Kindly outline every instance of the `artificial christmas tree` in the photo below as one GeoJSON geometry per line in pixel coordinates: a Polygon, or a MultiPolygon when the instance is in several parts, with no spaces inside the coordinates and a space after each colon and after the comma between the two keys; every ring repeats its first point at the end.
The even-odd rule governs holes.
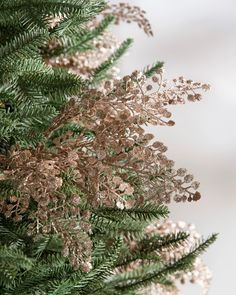
{"type": "Polygon", "coordinates": [[[122,20],[137,22],[147,34],[152,35],[151,26],[140,9],[125,4],[109,6],[103,1],[62,0],[9,0],[0,2],[0,78],[1,120],[0,137],[1,141],[0,208],[1,215],[0,234],[0,288],[1,294],[61,294],[131,294],[150,293],[149,287],[153,282],[161,294],[176,294],[175,279],[184,279],[186,274],[199,267],[198,257],[216,238],[216,234],[203,241],[184,227],[177,231],[163,229],[172,228],[167,221],[161,225],[158,219],[167,217],[169,212],[166,204],[172,201],[198,201],[201,196],[197,190],[199,185],[185,169],[173,169],[174,163],[165,156],[166,147],[160,142],[154,141],[153,135],[145,132],[143,125],[147,124],[172,126],[171,113],[165,108],[169,105],[200,100],[200,91],[208,90],[208,85],[194,82],[181,77],[168,84],[163,80],[162,63],[158,62],[152,66],[119,79],[114,64],[128,49],[133,40],[129,39],[120,44],[106,28],[112,23],[118,23],[122,20]]]}

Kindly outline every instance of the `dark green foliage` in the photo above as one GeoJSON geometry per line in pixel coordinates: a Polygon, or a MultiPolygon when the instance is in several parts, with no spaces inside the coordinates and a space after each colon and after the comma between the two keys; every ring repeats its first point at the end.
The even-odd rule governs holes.
{"type": "Polygon", "coordinates": [[[131,45],[133,41],[132,39],[128,38],[128,39],[124,41],[116,51],[104,62],[96,69],[95,69],[92,80],[93,83],[96,83],[109,77],[108,72],[120,58],[120,57],[124,55],[124,54],[128,49],[131,45]]]}
{"type": "Polygon", "coordinates": [[[16,184],[13,180],[9,180],[10,179],[6,180],[0,180],[0,190],[1,194],[0,199],[1,201],[1,198],[7,198],[9,195],[17,193],[16,192],[16,184]]]}
{"type": "Polygon", "coordinates": [[[40,52],[39,47],[43,45],[47,41],[49,36],[47,31],[45,30],[40,30],[38,31],[28,32],[24,32],[21,34],[14,37],[10,40],[0,47],[0,59],[4,59],[4,62],[10,62],[14,60],[16,58],[29,58],[36,57],[39,52],[40,52]]]}
{"type": "Polygon", "coordinates": [[[60,46],[51,51],[47,52],[48,57],[49,56],[56,56],[60,54],[64,54],[71,55],[77,52],[82,51],[88,50],[93,48],[90,41],[102,34],[110,24],[114,21],[114,17],[111,15],[106,17],[102,20],[98,26],[91,30],[83,30],[82,28],[80,32],[77,32],[76,37],[72,41],[70,37],[66,39],[64,38],[61,42],[60,46]]]}
{"type": "Polygon", "coordinates": [[[129,265],[130,263],[141,259],[147,263],[150,262],[161,262],[161,257],[156,254],[155,251],[160,251],[160,250],[169,248],[169,249],[177,247],[185,243],[189,235],[184,232],[181,232],[177,234],[170,234],[163,237],[156,235],[149,236],[145,235],[137,241],[137,245],[134,251],[131,253],[129,249],[123,250],[123,254],[117,262],[116,267],[123,267],[129,265]]]}
{"type": "MultiPolygon", "coordinates": [[[[9,150],[11,146],[11,138],[1,138],[0,143],[0,154],[7,155],[9,150]]],[[[0,164],[0,168],[3,168],[3,165],[5,164],[1,163],[0,164]]],[[[13,142],[12,143],[13,145],[13,142]]]]}
{"type": "MultiPolygon", "coordinates": [[[[26,0],[7,0],[5,1],[1,1],[0,6],[0,25],[5,26],[14,24],[20,24],[21,26],[25,26],[29,29],[35,26],[40,27],[46,27],[48,16],[55,16],[53,17],[61,16],[66,20],[71,20],[75,19],[83,23],[91,18],[99,12],[104,6],[105,2],[102,0],[90,0],[86,1],[82,0],[63,0],[65,1],[57,0],[31,0],[30,2],[26,0]]],[[[68,22],[66,26],[69,26],[68,22]]]]}
{"type": "Polygon", "coordinates": [[[157,72],[157,70],[161,69],[163,67],[164,63],[162,62],[157,62],[155,63],[151,66],[146,67],[143,72],[148,79],[150,77],[157,72]]]}
{"type": "MultiPolygon", "coordinates": [[[[164,205],[145,202],[130,209],[113,207],[91,207],[86,200],[86,194],[76,187],[72,168],[62,172],[63,184],[58,192],[69,198],[74,195],[80,196],[81,200],[80,208],[91,211],[89,236],[93,242],[91,271],[87,272],[74,268],[66,257],[62,256],[63,241],[59,234],[46,234],[38,233],[33,237],[28,235],[28,226],[31,221],[29,212],[24,213],[21,222],[16,222],[11,218],[5,218],[3,213],[0,213],[0,295],[7,295],[120,295],[137,295],[140,288],[154,282],[168,286],[175,286],[168,276],[179,271],[190,270],[196,257],[215,241],[216,234],[196,246],[185,256],[167,263],[162,258],[159,252],[163,249],[174,249],[185,243],[188,237],[187,233],[170,234],[162,236],[157,234],[149,235],[145,232],[146,225],[168,216],[170,210],[164,205]],[[141,262],[135,270],[129,272],[127,268],[134,262],[141,262]],[[131,249],[129,245],[130,240],[136,243],[135,249],[131,249]]],[[[66,105],[72,96],[80,97],[84,90],[97,85],[103,80],[109,77],[109,71],[127,50],[132,43],[131,39],[126,39],[113,54],[95,70],[90,79],[86,81],[64,69],[54,68],[47,64],[47,59],[62,54],[66,56],[92,48],[92,41],[104,32],[114,19],[111,15],[104,18],[95,28],[88,30],[84,24],[97,15],[107,4],[102,0],[0,0],[0,176],[6,168],[6,159],[14,146],[18,149],[33,147],[44,143],[49,150],[56,153],[54,139],[60,139],[66,132],[71,131],[70,137],[60,143],[66,147],[67,140],[75,140],[80,136],[85,137],[87,141],[92,141],[97,137],[92,131],[76,123],[66,123],[45,136],[46,132],[55,118],[66,105]],[[53,17],[59,17],[58,22],[53,28],[50,24],[53,17]],[[48,45],[52,41],[58,45],[51,51],[48,45]]],[[[17,181],[0,179],[0,201],[5,200],[8,205],[13,195],[18,199],[21,195],[17,188],[17,181]]],[[[164,65],[160,61],[144,70],[145,77],[150,77],[164,65]]],[[[127,182],[132,181],[137,188],[141,187],[141,181],[136,174],[127,174],[127,182]]],[[[125,169],[121,169],[120,173],[126,173],[125,169]]]]}
{"type": "MultiPolygon", "coordinates": [[[[62,127],[55,130],[50,136],[47,142],[48,147],[50,147],[54,145],[53,142],[54,139],[58,138],[68,131],[72,131],[72,136],[68,139],[70,140],[74,138],[75,140],[76,136],[82,135],[88,140],[93,140],[93,139],[95,136],[94,132],[91,131],[91,130],[84,128],[83,128],[79,125],[75,123],[69,123],[62,126],[62,127]]],[[[66,144],[65,140],[63,143],[66,144]]]]}
{"type": "Polygon", "coordinates": [[[168,216],[168,211],[167,207],[160,205],[150,204],[146,204],[137,206],[131,209],[123,209],[104,207],[99,207],[95,209],[91,209],[93,213],[91,217],[91,221],[93,226],[93,239],[98,235],[101,239],[116,238],[122,235],[131,238],[139,238],[143,236],[143,229],[149,224],[151,220],[157,220],[164,217],[168,216]]]}
{"type": "Polygon", "coordinates": [[[18,275],[19,277],[23,270],[24,271],[30,271],[33,265],[33,260],[29,258],[26,257],[21,250],[17,249],[12,249],[9,247],[4,246],[0,246],[0,263],[1,267],[0,274],[0,291],[2,287],[6,289],[13,287],[16,284],[14,278],[18,275]]]}
{"type": "MultiPolygon", "coordinates": [[[[103,9],[105,4],[102,0],[96,1],[68,0],[64,1],[52,0],[38,1],[9,0],[0,2],[0,96],[5,101],[11,99],[11,104],[15,106],[15,110],[12,114],[0,112],[0,119],[1,123],[0,134],[0,139],[7,142],[11,139],[12,142],[16,142],[22,146],[35,145],[41,140],[43,140],[42,132],[47,128],[60,109],[66,103],[69,96],[79,94],[82,84],[81,80],[77,77],[65,71],[59,70],[54,70],[45,64],[42,58],[42,50],[51,38],[57,38],[60,43],[61,38],[69,38],[71,43],[75,47],[77,40],[76,32],[84,32],[79,24],[82,24],[90,19],[103,9]],[[61,20],[54,29],[50,29],[49,20],[54,16],[61,16],[61,20]]],[[[107,17],[98,28],[83,37],[88,41],[95,37],[107,27],[112,20],[112,17],[107,17]]],[[[2,153],[6,149],[2,144],[2,153]]]]}
{"type": "Polygon", "coordinates": [[[42,294],[105,294],[109,295],[118,294],[137,294],[136,291],[152,282],[173,286],[173,282],[169,280],[168,276],[178,271],[182,271],[190,270],[193,262],[198,255],[207,249],[216,240],[216,235],[212,235],[211,237],[195,246],[190,252],[178,260],[174,260],[168,264],[164,264],[159,256],[158,260],[152,253],[159,250],[163,247],[177,247],[183,243],[188,236],[184,233],[180,233],[177,235],[168,235],[162,238],[157,236],[145,237],[137,241],[137,247],[135,251],[129,251],[122,238],[113,239],[109,242],[96,239],[94,243],[93,258],[93,269],[88,274],[75,269],[68,263],[67,259],[60,256],[60,239],[55,236],[44,236],[34,241],[27,236],[25,220],[22,222],[22,226],[18,226],[13,222],[2,218],[0,222],[0,271],[1,275],[0,284],[0,290],[2,295],[29,294],[35,295],[42,294]],[[150,262],[139,266],[136,270],[130,271],[123,271],[114,275],[111,271],[116,267],[123,267],[138,259],[150,262]]]}
{"type": "Polygon", "coordinates": [[[169,211],[167,207],[163,205],[158,205],[150,203],[145,203],[145,204],[134,206],[133,208],[129,209],[107,208],[106,207],[102,208],[102,207],[97,209],[96,211],[96,215],[115,221],[119,221],[125,219],[125,218],[142,221],[147,221],[156,220],[160,218],[164,218],[168,216],[169,211]]]}
{"type": "Polygon", "coordinates": [[[122,274],[117,278],[116,276],[112,283],[115,285],[115,289],[117,290],[118,294],[130,290],[135,290],[146,286],[153,282],[161,284],[170,284],[168,285],[174,284],[168,280],[168,276],[175,273],[174,272],[191,270],[194,261],[196,257],[207,249],[216,239],[217,235],[213,235],[198,245],[187,254],[178,260],[174,261],[169,264],[165,265],[160,264],[152,265],[151,267],[143,266],[134,271],[122,274]]]}

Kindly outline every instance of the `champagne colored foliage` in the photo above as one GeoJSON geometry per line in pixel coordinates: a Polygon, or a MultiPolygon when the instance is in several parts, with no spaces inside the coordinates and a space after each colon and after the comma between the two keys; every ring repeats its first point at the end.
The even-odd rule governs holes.
{"type": "Polygon", "coordinates": [[[190,234],[185,227],[177,232],[163,230],[160,219],[167,218],[169,211],[167,204],[171,202],[198,201],[201,197],[198,184],[185,168],[175,169],[174,164],[165,154],[167,147],[145,131],[145,125],[174,126],[168,106],[188,102],[200,101],[202,91],[208,90],[210,86],[180,77],[169,82],[165,81],[161,62],[157,62],[143,71],[136,71],[122,78],[118,77],[115,65],[132,43],[131,38],[119,43],[107,29],[114,21],[116,25],[123,21],[137,23],[147,35],[152,35],[151,27],[142,10],[127,4],[107,5],[104,1],[60,0],[29,1],[19,0],[0,1],[0,218],[0,293],[4,295],[20,294],[24,295],[123,294],[137,294],[147,291],[152,282],[162,292],[176,291],[174,282],[196,266],[198,256],[215,240],[215,234],[206,240],[196,239],[191,244],[190,234]]]}

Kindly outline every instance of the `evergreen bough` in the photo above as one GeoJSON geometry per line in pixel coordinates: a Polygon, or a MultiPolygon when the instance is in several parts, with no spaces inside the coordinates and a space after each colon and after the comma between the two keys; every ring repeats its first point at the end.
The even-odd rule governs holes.
{"type": "MultiPolygon", "coordinates": [[[[36,203],[31,202],[28,211],[24,212],[21,219],[17,221],[10,215],[5,214],[3,207],[10,202],[12,197],[21,198],[22,194],[15,180],[0,178],[0,199],[1,204],[0,235],[0,294],[5,295],[19,294],[24,295],[64,295],[81,294],[111,295],[118,294],[127,295],[138,294],[139,290],[154,282],[164,286],[174,288],[173,274],[191,270],[195,259],[216,240],[215,234],[195,245],[188,254],[167,263],[161,255],[163,249],[174,249],[185,245],[189,237],[188,233],[183,232],[161,235],[157,233],[150,235],[145,232],[146,226],[168,216],[169,212],[165,205],[146,200],[129,208],[105,206],[92,206],[86,199],[86,192],[76,188],[72,170],[62,174],[63,183],[60,193],[70,196],[74,194],[80,195],[82,199],[81,210],[91,210],[90,220],[91,228],[88,234],[93,243],[92,252],[91,269],[83,269],[74,267],[65,255],[62,255],[63,247],[61,236],[55,232],[31,236],[28,231],[28,227],[31,222],[30,212],[35,210],[36,203]],[[133,250],[127,241],[135,241],[135,246],[133,250]]],[[[115,16],[107,15],[90,30],[85,25],[106,8],[106,3],[102,0],[43,0],[0,0],[0,154],[0,177],[7,168],[6,164],[13,151],[37,148],[42,145],[51,150],[55,149],[55,140],[62,137],[69,132],[70,136],[66,140],[75,140],[78,136],[92,142],[98,136],[91,130],[77,123],[67,122],[56,128],[57,120],[69,104],[71,97],[75,96],[80,97],[83,93],[100,84],[109,77],[109,71],[131,45],[132,39],[125,40],[116,51],[97,67],[88,79],[82,78],[64,69],[51,66],[46,60],[63,55],[71,56],[78,52],[85,52],[93,49],[92,41],[98,37],[114,22],[115,16]],[[55,42],[55,48],[50,49],[48,44],[55,42]],[[55,26],[50,24],[56,19],[55,26]]],[[[136,175],[129,175],[129,171],[121,167],[119,171],[120,175],[124,174],[135,183],[137,190],[141,191],[141,179],[136,175]]],[[[163,63],[157,62],[143,71],[147,78],[151,77],[162,68],[163,63]]],[[[162,183],[163,173],[169,174],[167,170],[160,173],[159,182],[162,183]]],[[[121,88],[125,91],[127,85],[122,84],[121,88]]],[[[110,151],[110,155],[115,155],[115,151],[110,151]]],[[[127,153],[133,150],[129,147],[127,153]]],[[[115,94],[111,92],[111,98],[115,94]]]]}

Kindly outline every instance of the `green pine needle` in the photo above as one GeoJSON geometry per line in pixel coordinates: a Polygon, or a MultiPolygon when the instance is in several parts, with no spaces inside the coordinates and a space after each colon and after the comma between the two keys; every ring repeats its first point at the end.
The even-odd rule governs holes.
{"type": "Polygon", "coordinates": [[[95,70],[92,79],[92,83],[96,83],[108,77],[108,72],[115,64],[127,51],[133,42],[133,40],[129,38],[128,39],[124,41],[116,51],[104,62],[96,69],[95,70]]]}
{"type": "Polygon", "coordinates": [[[144,203],[146,204],[137,205],[130,209],[125,208],[123,209],[107,207],[100,207],[96,210],[94,212],[96,215],[104,217],[113,220],[123,220],[124,218],[129,217],[133,219],[133,220],[146,221],[150,221],[154,219],[158,219],[167,217],[169,213],[169,211],[167,207],[163,205],[158,205],[150,203],[144,203]]]}
{"type": "Polygon", "coordinates": [[[163,67],[164,63],[162,62],[157,62],[155,63],[151,66],[146,67],[143,71],[144,75],[148,78],[149,78],[154,74],[160,69],[163,67]]]}

